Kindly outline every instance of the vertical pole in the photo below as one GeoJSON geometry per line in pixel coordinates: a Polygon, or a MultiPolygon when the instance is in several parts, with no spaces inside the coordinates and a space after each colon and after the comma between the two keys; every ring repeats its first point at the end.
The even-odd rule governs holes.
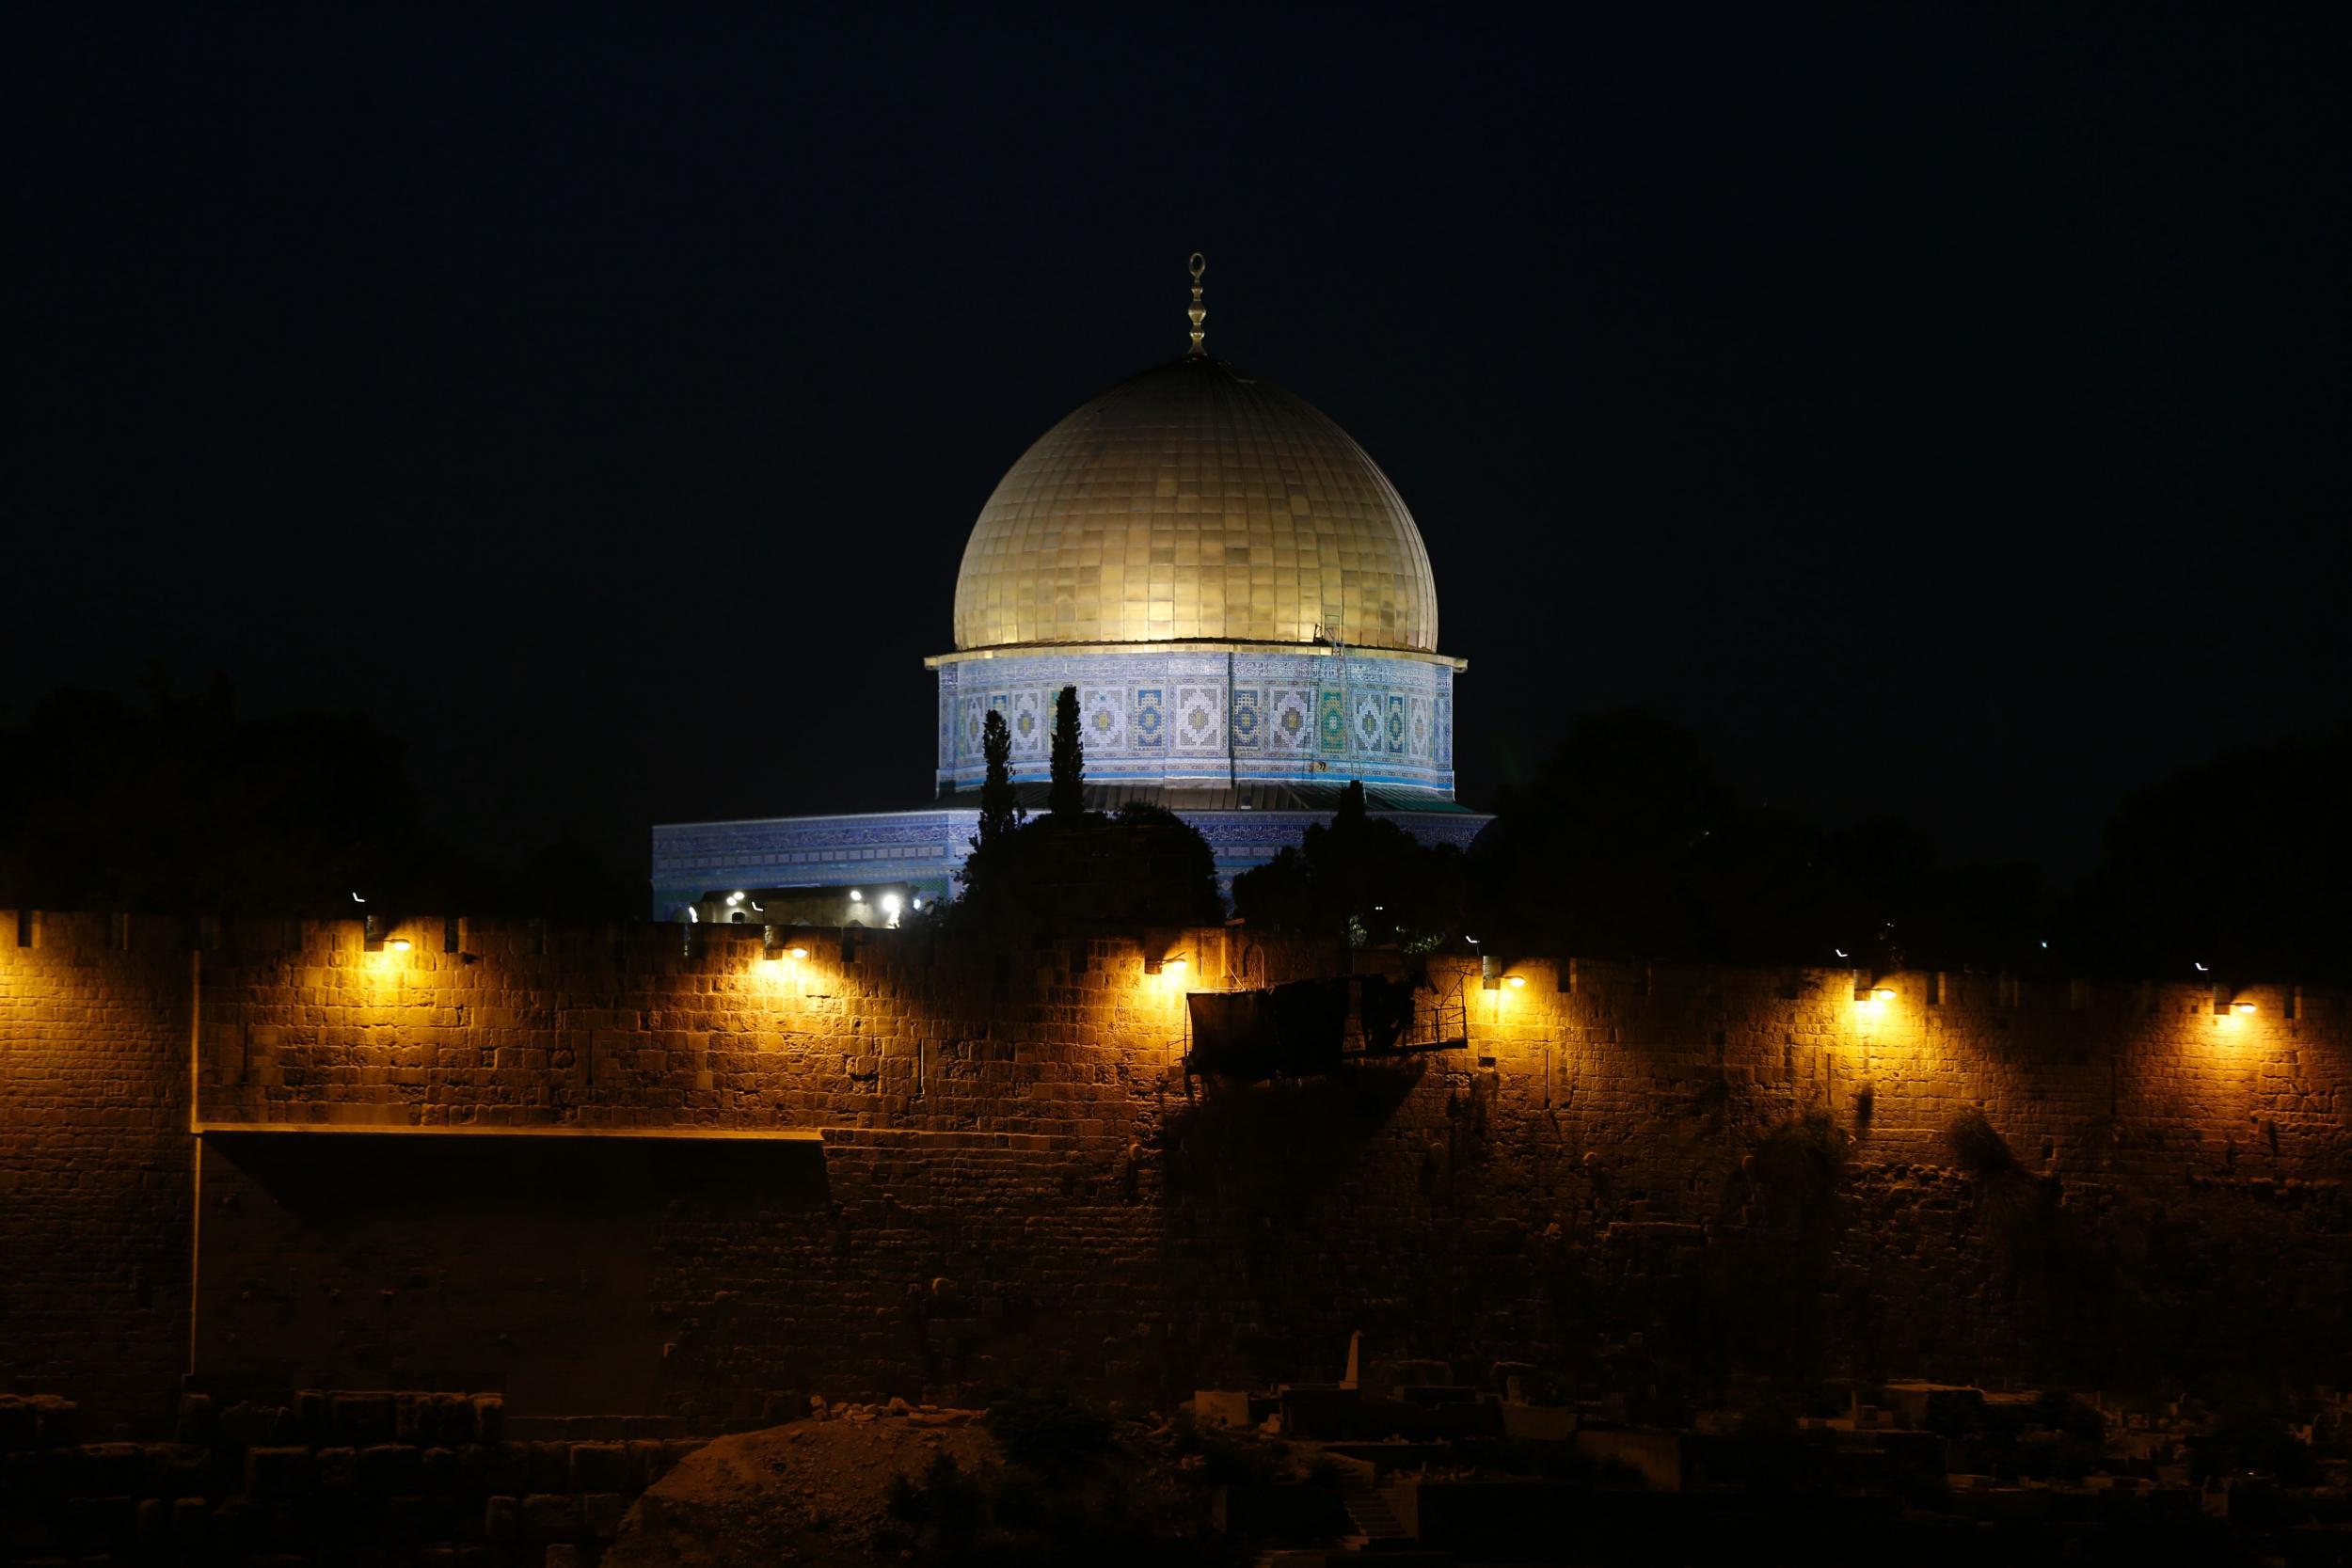
{"type": "Polygon", "coordinates": [[[188,1318],[184,1373],[191,1378],[196,1374],[200,1268],[201,1184],[202,1143],[197,1129],[199,1125],[201,947],[191,949],[189,971],[190,1022],[189,1044],[189,1123],[191,1164],[191,1224],[186,1307],[188,1318]]]}

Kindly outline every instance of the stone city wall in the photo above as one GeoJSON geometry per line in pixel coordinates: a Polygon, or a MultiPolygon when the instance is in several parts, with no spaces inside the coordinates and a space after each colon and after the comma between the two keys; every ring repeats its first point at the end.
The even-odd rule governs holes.
{"type": "Polygon", "coordinates": [[[168,1424],[187,1357],[195,1149],[189,1135],[192,954],[177,922],[0,911],[0,1390],[72,1391],[89,1428],[101,1435],[168,1424]]]}
{"type": "Polygon", "coordinates": [[[1240,1382],[1332,1376],[1354,1329],[1378,1356],[1449,1359],[1468,1378],[1502,1360],[1669,1400],[1737,1372],[2125,1380],[2233,1374],[2335,1376],[2337,1305],[2352,1283],[2346,1110],[2352,1032],[2344,999],[2281,990],[2022,983],[1986,976],[1511,963],[1490,991],[1472,962],[1433,958],[1428,977],[1467,1045],[1307,1081],[1239,1085],[1184,1079],[1185,990],[1318,973],[1315,955],[1225,930],[1063,939],[1000,950],[908,932],[783,932],[771,959],[759,928],[405,923],[406,950],[367,950],[355,925],[232,928],[191,960],[184,942],[109,943],[103,920],[49,921],[76,939],[0,953],[7,1109],[0,1169],[57,1171],[9,1208],[16,1266],[0,1353],[21,1388],[81,1398],[93,1429],[128,1430],[150,1378],[163,1405],[192,1338],[197,1386],[228,1402],[296,1386],[494,1388],[529,1414],[667,1413],[696,1432],[773,1418],[810,1395],[961,1394],[1011,1375],[1062,1376],[1151,1399],[1240,1382]],[[130,1348],[119,1370],[39,1323],[86,1310],[130,1348]],[[178,1266],[124,1278],[135,1241],[178,1266]],[[191,1045],[199,1140],[185,1132],[191,1045]]]}

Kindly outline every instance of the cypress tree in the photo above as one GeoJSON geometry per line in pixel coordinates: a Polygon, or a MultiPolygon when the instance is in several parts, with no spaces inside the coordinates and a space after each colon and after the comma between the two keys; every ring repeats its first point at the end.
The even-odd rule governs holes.
{"type": "Polygon", "coordinates": [[[1009,774],[1009,729],[1002,713],[993,709],[984,717],[983,748],[986,768],[980,794],[977,847],[984,849],[999,842],[1016,823],[1015,795],[1009,774]]]}
{"type": "Polygon", "coordinates": [[[1083,745],[1080,734],[1077,689],[1074,686],[1065,686],[1057,696],[1051,752],[1051,771],[1048,802],[1050,812],[1057,816],[1073,818],[1084,812],[1083,788],[1083,745]]]}

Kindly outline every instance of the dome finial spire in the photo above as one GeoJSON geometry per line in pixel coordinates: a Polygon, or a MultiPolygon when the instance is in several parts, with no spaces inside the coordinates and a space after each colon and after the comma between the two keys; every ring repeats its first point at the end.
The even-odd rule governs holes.
{"type": "Polygon", "coordinates": [[[1205,271],[1205,258],[1201,253],[1194,252],[1189,259],[1188,271],[1193,280],[1191,304],[1187,311],[1190,324],[1191,356],[1203,356],[1204,323],[1207,312],[1202,301],[1201,279],[1205,271]]]}

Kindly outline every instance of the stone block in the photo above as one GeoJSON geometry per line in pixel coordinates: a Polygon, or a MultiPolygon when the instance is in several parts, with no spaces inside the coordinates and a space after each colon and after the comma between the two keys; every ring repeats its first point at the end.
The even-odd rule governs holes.
{"type": "Polygon", "coordinates": [[[610,1492],[627,1490],[630,1484],[629,1458],[626,1445],[616,1442],[573,1444],[570,1448],[568,1483],[571,1490],[581,1492],[610,1492]]]}
{"type": "Polygon", "coordinates": [[[658,1440],[642,1438],[629,1440],[626,1445],[630,1464],[630,1478],[632,1488],[641,1489],[658,1481],[666,1469],[662,1457],[662,1443],[658,1440]]]}
{"type": "Polygon", "coordinates": [[[232,1449],[269,1446],[284,1446],[294,1436],[286,1409],[281,1406],[246,1402],[232,1405],[221,1413],[219,1423],[221,1440],[232,1449]]]}
{"type": "Polygon", "coordinates": [[[583,1530],[583,1515],[580,1498],[570,1494],[546,1493],[527,1495],[522,1501],[522,1526],[524,1535],[529,1539],[543,1541],[578,1537],[583,1530]]]}
{"type": "Polygon", "coordinates": [[[347,1491],[357,1483],[359,1451],[347,1446],[316,1449],[316,1466],[319,1484],[323,1491],[347,1491]]]}
{"type": "Polygon", "coordinates": [[[317,1478],[314,1455],[309,1448],[283,1446],[248,1448],[245,1457],[244,1482],[246,1494],[258,1499],[304,1495],[313,1489],[317,1478]]]}
{"type": "Polygon", "coordinates": [[[475,1401],[469,1396],[445,1394],[435,1396],[427,1424],[428,1446],[453,1448],[473,1442],[479,1437],[478,1414],[475,1401]]]}
{"type": "Polygon", "coordinates": [[[566,1489],[569,1482],[569,1444],[549,1440],[530,1443],[530,1484],[528,1490],[539,1492],[559,1492],[566,1489]]]}
{"type": "Polygon", "coordinates": [[[589,1532],[600,1540],[610,1540],[617,1536],[629,1504],[629,1499],[626,1495],[615,1492],[593,1492],[582,1495],[581,1500],[584,1519],[589,1532]]]}
{"type": "Polygon", "coordinates": [[[135,1494],[144,1489],[144,1459],[139,1446],[130,1442],[87,1444],[78,1449],[73,1491],[85,1495],[135,1494]]]}
{"type": "Polygon", "coordinates": [[[584,1560],[577,1545],[560,1543],[548,1544],[542,1559],[542,1568],[583,1568],[584,1560]]]}
{"type": "Polygon", "coordinates": [[[483,1478],[478,1489],[485,1492],[519,1494],[530,1490],[531,1452],[529,1445],[513,1443],[486,1444],[476,1445],[468,1451],[469,1465],[477,1465],[483,1478]]]}
{"type": "Polygon", "coordinates": [[[421,1483],[420,1450],[413,1446],[403,1444],[381,1444],[360,1449],[358,1453],[358,1481],[363,1489],[374,1492],[402,1494],[415,1492],[421,1483]]]}
{"type": "Polygon", "coordinates": [[[44,1448],[60,1448],[75,1446],[80,1440],[81,1427],[79,1409],[74,1402],[56,1396],[34,1396],[30,1401],[36,1420],[35,1446],[44,1448]]]}
{"type": "Polygon", "coordinates": [[[75,1497],[67,1500],[68,1528],[72,1538],[83,1544],[128,1550],[135,1546],[138,1516],[135,1498],[125,1497],[75,1497]]]}
{"type": "Polygon", "coordinates": [[[519,1538],[521,1531],[521,1517],[519,1500],[514,1496],[492,1496],[486,1499],[484,1513],[484,1536],[493,1542],[512,1541],[519,1538]]]}
{"type": "Polygon", "coordinates": [[[331,1428],[337,1440],[358,1449],[391,1442],[395,1432],[395,1413],[393,1398],[389,1394],[339,1394],[332,1398],[331,1428]]]}
{"type": "MultiPolygon", "coordinates": [[[[212,1396],[199,1393],[183,1394],[179,1402],[175,1418],[174,1437],[177,1442],[192,1445],[209,1445],[218,1439],[218,1413],[212,1396]]],[[[5,1440],[0,1440],[0,1449],[6,1449],[5,1440]]]]}
{"type": "Polygon", "coordinates": [[[454,1490],[461,1482],[461,1469],[455,1450],[443,1447],[431,1447],[422,1451],[421,1463],[423,1483],[430,1490],[440,1492],[454,1490]]]}
{"type": "Polygon", "coordinates": [[[37,1446],[38,1420],[31,1402],[20,1397],[0,1395],[0,1454],[31,1449],[37,1446]]]}
{"type": "Polygon", "coordinates": [[[485,1444],[496,1444],[502,1439],[503,1415],[503,1399],[497,1395],[476,1395],[469,1402],[472,1408],[476,1440],[485,1444]]]}
{"type": "Polygon", "coordinates": [[[187,1497],[175,1499],[170,1506],[169,1532],[171,1544],[184,1556],[192,1556],[203,1548],[209,1537],[212,1509],[206,1499],[199,1497],[187,1497]]]}
{"type": "Polygon", "coordinates": [[[178,1443],[141,1444],[143,1480],[142,1490],[150,1495],[167,1498],[196,1495],[206,1491],[215,1475],[214,1451],[210,1447],[178,1443]]]}

